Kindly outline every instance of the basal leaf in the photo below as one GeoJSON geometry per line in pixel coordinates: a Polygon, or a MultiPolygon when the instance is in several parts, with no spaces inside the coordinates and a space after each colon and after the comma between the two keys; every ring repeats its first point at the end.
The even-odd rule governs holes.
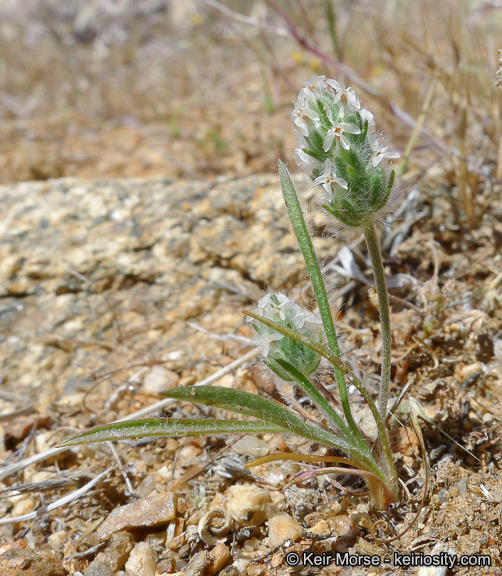
{"type": "Polygon", "coordinates": [[[318,426],[314,426],[305,422],[290,410],[278,403],[248,392],[233,389],[214,386],[195,386],[177,388],[162,394],[166,397],[189,401],[198,404],[213,406],[274,423],[282,428],[282,432],[302,437],[352,453],[354,448],[352,444],[345,440],[318,426]]]}
{"type": "Polygon", "coordinates": [[[63,447],[89,443],[130,439],[136,439],[148,437],[185,436],[211,435],[245,433],[280,433],[285,432],[283,428],[275,424],[263,422],[220,420],[198,420],[157,418],[122,422],[96,427],[73,436],[61,442],[59,446],[63,447]]]}

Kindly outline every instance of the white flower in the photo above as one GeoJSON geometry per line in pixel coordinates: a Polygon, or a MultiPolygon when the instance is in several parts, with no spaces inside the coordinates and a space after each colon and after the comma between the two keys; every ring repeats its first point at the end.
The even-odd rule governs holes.
{"type": "Polygon", "coordinates": [[[305,323],[310,324],[322,324],[322,320],[318,315],[314,314],[309,314],[307,315],[306,311],[297,306],[293,316],[293,322],[296,328],[300,330],[304,328],[305,323]]]}
{"type": "Polygon", "coordinates": [[[331,111],[328,109],[328,117],[333,126],[327,131],[323,141],[323,148],[325,152],[329,151],[334,141],[335,137],[339,139],[340,143],[344,149],[349,150],[350,148],[350,144],[347,138],[343,133],[345,132],[351,134],[360,134],[361,132],[360,128],[355,123],[343,123],[345,122],[338,123],[334,122],[331,111]]]}
{"type": "MultiPolygon", "coordinates": [[[[255,313],[268,319],[272,319],[276,313],[282,321],[285,321],[287,311],[290,306],[294,306],[294,303],[285,295],[281,293],[275,293],[272,291],[262,297],[258,302],[254,310],[255,313]],[[273,298],[277,299],[278,303],[275,302],[273,298]]],[[[248,317],[245,321],[250,322],[254,321],[253,317],[248,317]]]]}
{"type": "Polygon", "coordinates": [[[373,136],[369,136],[368,141],[373,152],[371,160],[373,167],[377,167],[383,159],[395,159],[400,157],[399,153],[387,146],[383,147],[377,139],[373,136]]]}
{"type": "Polygon", "coordinates": [[[275,331],[269,331],[268,327],[262,325],[260,326],[261,334],[254,335],[252,339],[254,343],[258,345],[263,356],[267,357],[269,353],[270,349],[270,344],[276,341],[280,340],[285,336],[275,331]]]}
{"type": "Polygon", "coordinates": [[[312,158],[304,152],[305,142],[304,136],[298,131],[294,129],[294,132],[298,147],[295,149],[294,154],[295,160],[298,166],[306,165],[308,167],[312,163],[312,158]]]}
{"type": "Polygon", "coordinates": [[[303,81],[304,89],[302,89],[307,100],[315,100],[315,92],[319,90],[323,90],[326,86],[325,79],[325,75],[313,76],[309,81],[303,81]]]}
{"type": "Polygon", "coordinates": [[[371,127],[375,126],[374,116],[368,109],[364,108],[363,107],[360,111],[359,109],[359,114],[363,123],[363,125],[366,120],[368,121],[368,126],[372,126],[371,127]]]}
{"type": "Polygon", "coordinates": [[[288,297],[281,293],[276,293],[272,295],[274,295],[278,301],[278,305],[271,296],[270,299],[269,309],[264,316],[271,320],[276,313],[282,321],[286,321],[286,313],[289,307],[295,305],[288,297]]]}
{"type": "Polygon", "coordinates": [[[305,96],[305,89],[301,89],[295,107],[291,117],[297,127],[303,136],[309,136],[308,125],[310,120],[317,121],[319,117],[318,113],[311,109],[309,106],[305,96]]]}
{"type": "Polygon", "coordinates": [[[302,148],[296,148],[294,151],[294,155],[295,161],[298,166],[306,165],[310,165],[312,158],[307,154],[306,154],[302,148]]]}
{"type": "Polygon", "coordinates": [[[334,102],[337,103],[341,101],[343,105],[348,105],[351,110],[354,111],[360,110],[361,104],[359,99],[356,93],[353,88],[349,87],[345,88],[343,84],[340,83],[333,79],[326,79],[326,83],[334,89],[335,93],[334,102]]]}
{"type": "Polygon", "coordinates": [[[324,166],[324,170],[323,174],[314,180],[313,184],[314,186],[321,185],[328,194],[328,200],[331,201],[333,194],[332,190],[332,186],[336,184],[340,186],[345,189],[347,189],[348,185],[346,181],[342,178],[338,178],[334,169],[331,165],[331,160],[327,159],[324,166]]]}

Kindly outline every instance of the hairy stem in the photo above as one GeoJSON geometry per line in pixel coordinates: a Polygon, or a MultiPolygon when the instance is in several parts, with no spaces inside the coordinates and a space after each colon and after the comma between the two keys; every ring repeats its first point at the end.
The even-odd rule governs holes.
{"type": "Polygon", "coordinates": [[[390,312],[387,288],[383,264],[374,224],[372,221],[365,225],[364,234],[372,265],[379,305],[382,341],[382,358],[381,379],[378,406],[381,421],[385,423],[387,416],[387,409],[391,370],[391,339],[390,312]]]}

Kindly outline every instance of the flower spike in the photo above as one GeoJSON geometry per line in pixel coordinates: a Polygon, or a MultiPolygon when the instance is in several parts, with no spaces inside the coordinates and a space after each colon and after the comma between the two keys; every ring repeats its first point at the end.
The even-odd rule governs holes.
{"type": "Polygon", "coordinates": [[[381,218],[388,208],[394,177],[388,166],[389,161],[399,158],[399,154],[389,146],[383,146],[376,137],[374,130],[375,122],[373,114],[362,106],[359,98],[353,88],[345,86],[336,80],[322,76],[316,76],[305,83],[300,91],[292,119],[298,128],[295,158],[297,164],[307,171],[315,186],[321,185],[326,193],[327,202],[325,208],[347,227],[360,230],[367,224],[381,218]]]}

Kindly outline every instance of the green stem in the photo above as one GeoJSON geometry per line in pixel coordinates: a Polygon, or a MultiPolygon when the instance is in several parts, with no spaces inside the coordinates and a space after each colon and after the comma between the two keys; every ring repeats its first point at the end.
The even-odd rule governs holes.
{"type": "Polygon", "coordinates": [[[379,305],[382,340],[382,356],[381,381],[378,402],[379,418],[377,422],[380,446],[383,450],[387,466],[386,476],[390,482],[390,490],[396,500],[398,496],[399,488],[397,473],[394,465],[393,456],[385,428],[385,424],[387,420],[387,410],[391,371],[391,334],[390,311],[387,287],[381,253],[373,221],[371,221],[365,225],[364,234],[372,265],[379,305]]]}
{"type": "MultiPolygon", "coordinates": [[[[340,353],[335,328],[328,299],[319,264],[307,228],[297,193],[286,166],[279,161],[279,170],[280,180],[285,202],[294,231],[305,261],[312,284],[329,347],[340,359],[340,353]]],[[[334,370],[342,406],[346,420],[355,436],[360,443],[365,443],[363,436],[352,416],[345,379],[339,368],[335,365],[334,370]]]]}
{"type": "Polygon", "coordinates": [[[391,369],[391,337],[390,312],[387,288],[383,264],[379,246],[377,239],[374,223],[371,221],[365,225],[364,234],[372,265],[379,305],[382,341],[382,356],[381,379],[378,406],[381,421],[385,424],[387,417],[387,408],[390,383],[391,369]]]}

